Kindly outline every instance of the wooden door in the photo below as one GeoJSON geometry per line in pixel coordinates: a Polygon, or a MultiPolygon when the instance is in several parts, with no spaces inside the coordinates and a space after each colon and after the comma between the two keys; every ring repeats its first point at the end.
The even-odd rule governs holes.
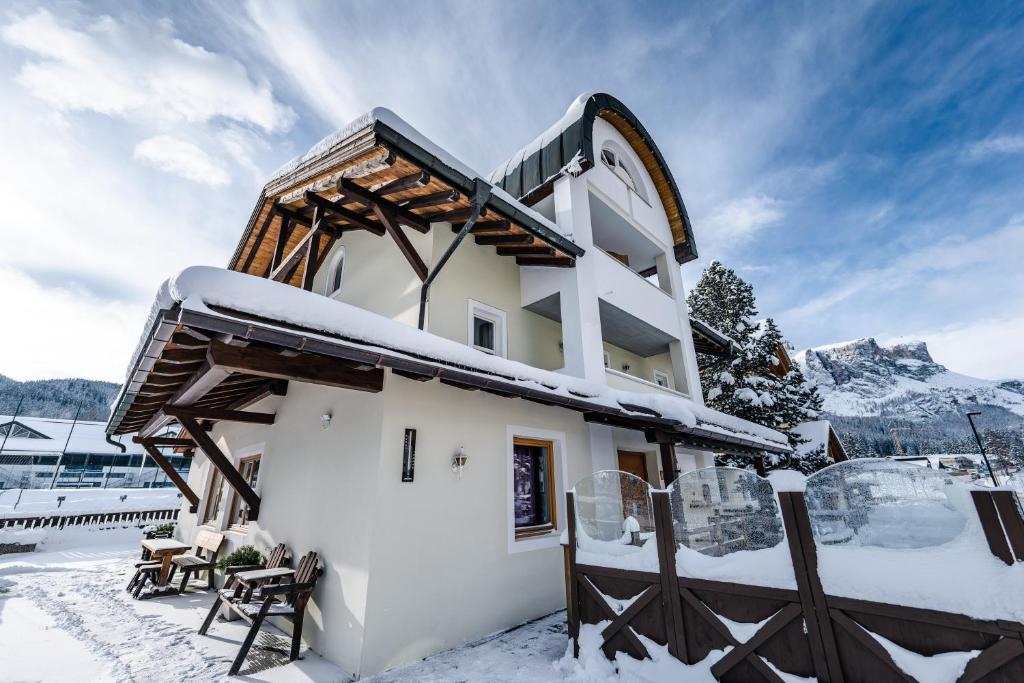
{"type": "Polygon", "coordinates": [[[644,452],[622,451],[618,451],[618,464],[620,470],[637,476],[645,481],[649,481],[648,477],[647,462],[647,456],[644,452]]]}

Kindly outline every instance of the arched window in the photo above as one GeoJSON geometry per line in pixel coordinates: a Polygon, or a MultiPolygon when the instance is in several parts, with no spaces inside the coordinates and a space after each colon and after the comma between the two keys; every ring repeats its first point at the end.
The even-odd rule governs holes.
{"type": "Polygon", "coordinates": [[[345,262],[345,246],[339,246],[332,258],[328,272],[328,277],[325,286],[324,294],[329,297],[333,296],[339,292],[342,286],[345,262]]]}
{"type": "Polygon", "coordinates": [[[646,190],[636,170],[631,161],[619,147],[613,142],[609,141],[604,144],[601,151],[601,158],[604,164],[632,190],[645,201],[647,201],[646,190]]]}

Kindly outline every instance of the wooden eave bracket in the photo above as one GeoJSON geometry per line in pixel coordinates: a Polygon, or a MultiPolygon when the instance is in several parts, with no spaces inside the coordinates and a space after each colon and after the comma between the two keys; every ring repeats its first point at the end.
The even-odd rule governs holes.
{"type": "MultiPolygon", "coordinates": [[[[134,437],[133,440],[141,445],[174,484],[190,504],[189,510],[193,514],[198,510],[199,498],[182,477],[170,464],[163,454],[158,450],[157,445],[161,445],[170,439],[154,438],[146,438],[134,437]]],[[[182,441],[173,439],[169,441],[182,441]]]]}
{"type": "Polygon", "coordinates": [[[195,441],[197,445],[206,455],[214,466],[240,498],[244,500],[249,510],[248,519],[255,521],[258,517],[261,502],[259,497],[244,479],[239,471],[200,425],[195,417],[189,412],[171,408],[166,410],[176,418],[185,430],[195,441]]]}

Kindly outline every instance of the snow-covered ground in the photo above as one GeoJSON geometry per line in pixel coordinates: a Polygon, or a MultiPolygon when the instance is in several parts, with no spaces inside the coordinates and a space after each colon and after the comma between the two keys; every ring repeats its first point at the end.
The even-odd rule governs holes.
{"type": "Polygon", "coordinates": [[[58,514],[112,513],[176,509],[182,505],[182,497],[176,488],[110,488],[106,489],[84,488],[80,489],[20,489],[0,490],[0,518],[58,514]]]}

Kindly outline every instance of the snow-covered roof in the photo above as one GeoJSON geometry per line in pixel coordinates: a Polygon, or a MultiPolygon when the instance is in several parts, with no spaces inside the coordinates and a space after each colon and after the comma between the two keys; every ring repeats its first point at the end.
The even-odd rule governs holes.
{"type": "Polygon", "coordinates": [[[596,118],[600,116],[616,127],[636,150],[655,185],[665,210],[673,235],[677,260],[682,263],[695,259],[697,255],[691,225],[679,191],[668,165],[650,135],[634,114],[618,99],[605,93],[588,92],[580,95],[572,102],[562,117],[493,170],[488,177],[491,182],[501,187],[511,195],[532,204],[550,193],[554,181],[565,173],[576,175],[592,167],[597,158],[593,145],[592,129],[596,118]]]}
{"type": "MultiPolygon", "coordinates": [[[[695,434],[702,433],[745,442],[745,446],[784,452],[789,450],[784,434],[696,404],[685,398],[661,394],[628,392],[484,353],[466,345],[415,328],[346,303],[274,281],[217,268],[197,266],[188,268],[163,284],[154,304],[153,322],[158,312],[176,306],[180,315],[197,314],[208,320],[233,320],[232,311],[260,320],[260,326],[293,334],[300,327],[303,337],[354,346],[371,352],[429,362],[483,378],[492,377],[531,393],[552,396],[635,415],[638,420],[653,415],[677,423],[695,434]]],[[[143,351],[152,348],[151,334],[155,323],[150,322],[129,367],[128,380],[135,378],[143,351]]],[[[128,382],[115,403],[115,415],[107,430],[115,431],[118,411],[124,411],[128,382]]]]}
{"type": "MultiPolygon", "coordinates": [[[[10,437],[3,445],[3,454],[58,453],[64,451],[67,442],[66,453],[121,455],[122,451],[106,441],[105,424],[100,422],[52,418],[18,416],[15,421],[48,438],[10,437]],[[71,437],[68,442],[69,432],[71,437]]],[[[126,448],[128,454],[142,454],[145,450],[139,445],[132,443],[130,439],[121,437],[121,441],[126,448]]],[[[12,420],[12,416],[0,415],[0,425],[8,423],[12,420]]],[[[0,435],[0,443],[5,440],[0,435]]]]}
{"type": "Polygon", "coordinates": [[[824,420],[817,420],[801,423],[794,426],[790,431],[802,438],[807,440],[807,442],[799,445],[796,449],[799,455],[804,455],[823,445],[827,450],[829,434],[831,427],[830,421],[824,420]]]}
{"type": "Polygon", "coordinates": [[[294,158],[280,167],[269,180],[267,185],[272,186],[287,177],[327,156],[355,135],[380,123],[388,127],[470,181],[480,178],[490,185],[492,194],[500,198],[548,229],[563,234],[555,223],[524,204],[504,190],[500,185],[487,180],[476,171],[427,137],[390,109],[377,107],[357,117],[344,126],[326,136],[314,145],[303,155],[294,158]]]}

